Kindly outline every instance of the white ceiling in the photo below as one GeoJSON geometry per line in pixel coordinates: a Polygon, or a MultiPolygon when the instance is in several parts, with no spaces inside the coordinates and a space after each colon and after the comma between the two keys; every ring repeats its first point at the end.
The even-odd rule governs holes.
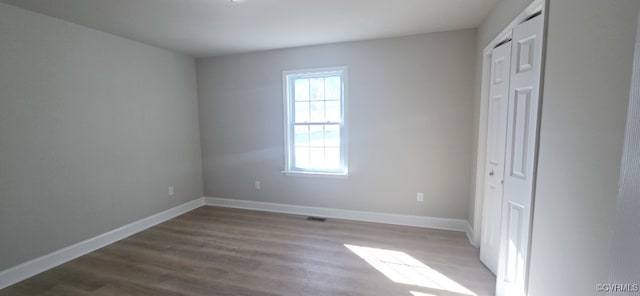
{"type": "Polygon", "coordinates": [[[241,0],[237,4],[227,0],[0,0],[6,3],[135,40],[199,57],[281,48],[390,37],[477,27],[489,12],[497,0],[279,0],[241,0]]]}

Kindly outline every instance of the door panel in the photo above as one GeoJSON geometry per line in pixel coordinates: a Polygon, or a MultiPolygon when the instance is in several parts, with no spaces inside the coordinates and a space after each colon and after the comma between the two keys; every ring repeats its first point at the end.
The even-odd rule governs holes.
{"type": "Polygon", "coordinates": [[[481,230],[480,259],[495,275],[497,269],[500,244],[500,224],[502,204],[503,188],[502,182],[504,175],[504,164],[505,154],[509,82],[511,55],[511,42],[508,42],[492,50],[492,60],[490,94],[488,113],[487,149],[485,166],[486,170],[483,203],[483,218],[481,230]]]}
{"type": "Polygon", "coordinates": [[[521,279],[517,277],[522,275],[521,271],[524,265],[522,255],[519,251],[522,247],[523,237],[522,227],[523,219],[523,214],[524,206],[509,202],[507,217],[508,217],[507,232],[509,244],[507,248],[506,260],[507,266],[506,265],[505,281],[509,283],[516,283],[521,279]]]}
{"type": "Polygon", "coordinates": [[[539,16],[517,26],[513,31],[513,41],[512,54],[514,62],[511,68],[509,94],[505,167],[508,171],[504,178],[503,205],[504,211],[502,221],[501,241],[496,290],[498,295],[513,296],[525,295],[527,264],[529,252],[529,243],[531,223],[534,176],[539,107],[539,96],[543,35],[543,28],[542,17],[539,16]]]}
{"type": "Polygon", "coordinates": [[[510,172],[510,176],[526,180],[527,176],[527,160],[529,145],[531,117],[531,94],[532,90],[529,86],[525,88],[516,89],[513,101],[513,113],[511,125],[513,133],[512,134],[509,142],[512,146],[509,155],[507,156],[511,158],[510,172]]]}

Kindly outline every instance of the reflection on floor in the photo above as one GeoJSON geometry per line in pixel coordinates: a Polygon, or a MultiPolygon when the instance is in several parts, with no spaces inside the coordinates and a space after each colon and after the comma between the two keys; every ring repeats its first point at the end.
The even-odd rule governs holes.
{"type": "MultiPolygon", "coordinates": [[[[383,274],[391,280],[396,283],[422,287],[441,292],[450,292],[468,296],[478,296],[468,289],[414,258],[404,252],[391,250],[350,245],[345,244],[345,246],[383,274]]],[[[435,295],[413,291],[409,291],[415,296],[424,296],[435,295]]]]}

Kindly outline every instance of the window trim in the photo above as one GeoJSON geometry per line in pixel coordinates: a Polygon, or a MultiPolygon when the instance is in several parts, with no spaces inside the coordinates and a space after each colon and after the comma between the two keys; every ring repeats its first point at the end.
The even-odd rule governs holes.
{"type": "Polygon", "coordinates": [[[297,176],[312,177],[310,176],[337,178],[343,178],[348,176],[348,146],[347,117],[348,70],[347,66],[336,66],[334,67],[310,68],[295,70],[286,70],[282,72],[283,101],[284,121],[284,170],[281,172],[288,176],[297,176]],[[293,147],[294,143],[293,139],[294,115],[292,96],[293,84],[289,84],[289,77],[293,75],[302,76],[307,74],[313,77],[319,74],[332,72],[341,72],[342,78],[341,121],[339,125],[340,131],[340,147],[341,161],[339,170],[308,169],[294,168],[294,162],[293,147]]]}

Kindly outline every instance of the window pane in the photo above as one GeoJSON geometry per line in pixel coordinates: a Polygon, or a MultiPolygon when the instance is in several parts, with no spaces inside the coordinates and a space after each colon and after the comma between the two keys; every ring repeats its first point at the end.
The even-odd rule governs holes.
{"type": "Polygon", "coordinates": [[[310,126],[310,144],[308,145],[315,147],[323,147],[324,145],[324,130],[323,126],[319,126],[315,125],[317,126],[310,126]]]}
{"type": "Polygon", "coordinates": [[[310,146],[309,145],[309,126],[295,126],[294,129],[294,145],[300,147],[310,146]]]}
{"type": "Polygon", "coordinates": [[[327,169],[339,169],[340,167],[340,149],[338,148],[326,148],[325,151],[325,164],[327,169]]]}
{"type": "Polygon", "coordinates": [[[325,102],[323,101],[318,101],[316,102],[311,102],[311,107],[310,114],[311,112],[310,118],[311,122],[326,122],[325,111],[325,102]]]}
{"type": "Polygon", "coordinates": [[[297,147],[297,145],[294,149],[295,162],[295,167],[302,168],[310,168],[309,155],[309,148],[307,147],[297,147]]]}
{"type": "Polygon", "coordinates": [[[326,121],[331,122],[340,122],[341,120],[341,113],[340,102],[338,101],[327,101],[325,105],[326,110],[326,121]]]}
{"type": "Polygon", "coordinates": [[[287,170],[316,172],[342,172],[342,161],[347,158],[343,153],[342,122],[345,116],[343,107],[345,80],[344,72],[339,68],[315,71],[298,71],[287,73],[284,81],[286,90],[287,121],[287,133],[286,137],[289,141],[286,146],[287,170]]]}
{"type": "Polygon", "coordinates": [[[324,145],[327,147],[340,147],[340,127],[336,125],[329,125],[325,126],[325,131],[324,136],[325,140],[324,145]]]}
{"type": "Polygon", "coordinates": [[[315,148],[311,147],[310,150],[309,159],[310,157],[310,166],[316,168],[324,168],[325,166],[324,152],[324,148],[315,148]]]}
{"type": "Polygon", "coordinates": [[[325,94],[326,100],[339,100],[341,95],[341,81],[340,76],[331,76],[333,77],[329,77],[325,78],[325,94]]]}
{"type": "Polygon", "coordinates": [[[309,80],[307,79],[296,79],[294,82],[294,86],[295,86],[294,90],[295,94],[294,94],[296,102],[297,101],[308,101],[309,99],[309,80]]]}
{"type": "Polygon", "coordinates": [[[296,102],[295,105],[295,121],[296,123],[300,123],[309,122],[309,102],[296,102]]]}
{"type": "Polygon", "coordinates": [[[313,78],[308,80],[310,80],[311,97],[311,100],[324,100],[324,78],[313,78]]]}

